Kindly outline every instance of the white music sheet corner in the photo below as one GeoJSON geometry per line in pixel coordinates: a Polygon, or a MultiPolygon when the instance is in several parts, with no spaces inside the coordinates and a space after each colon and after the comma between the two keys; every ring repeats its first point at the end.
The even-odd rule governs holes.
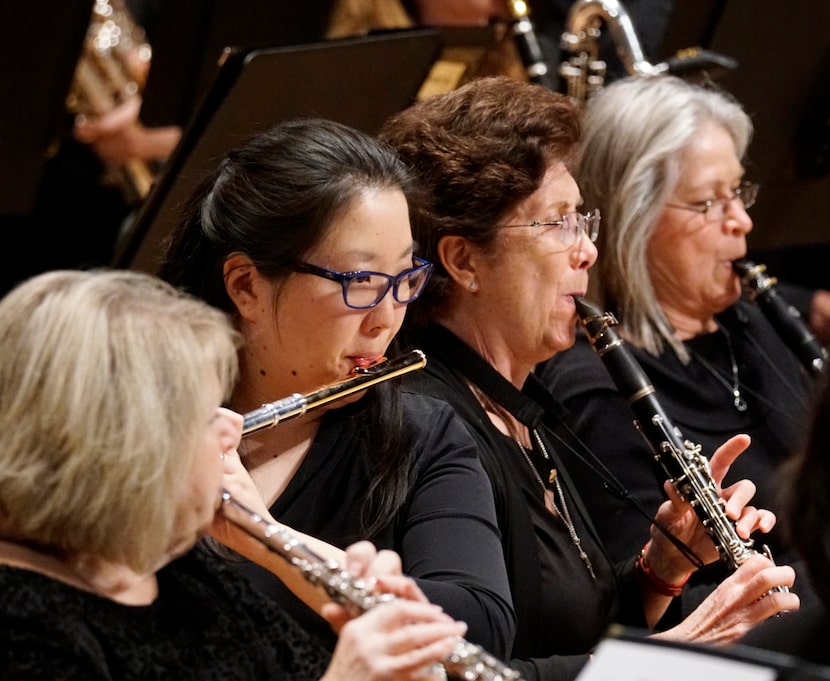
{"type": "Polygon", "coordinates": [[[629,640],[605,639],[598,645],[592,658],[577,678],[577,681],[699,681],[703,679],[710,681],[774,681],[778,675],[775,669],[764,665],[741,661],[699,651],[673,647],[665,647],[629,640]]]}

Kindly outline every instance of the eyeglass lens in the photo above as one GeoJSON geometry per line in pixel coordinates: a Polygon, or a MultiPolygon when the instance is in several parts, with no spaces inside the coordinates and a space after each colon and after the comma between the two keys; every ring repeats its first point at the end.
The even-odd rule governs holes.
{"type": "Polygon", "coordinates": [[[421,266],[404,272],[394,277],[377,273],[362,273],[344,280],[345,301],[349,306],[361,308],[372,307],[381,301],[391,287],[395,300],[400,303],[408,303],[415,299],[422,291],[427,281],[429,273],[429,266],[421,266]]]}
{"type": "Polygon", "coordinates": [[[725,197],[708,201],[704,213],[707,220],[714,221],[719,221],[724,219],[731,203],[734,200],[739,200],[746,211],[753,206],[757,197],[759,185],[752,183],[742,183],[734,192],[731,197],[725,197]]]}
{"type": "Polygon", "coordinates": [[[563,216],[559,232],[560,241],[565,246],[570,247],[577,241],[577,237],[584,231],[592,242],[596,241],[598,235],[600,219],[599,211],[596,209],[586,214],[572,213],[563,216]]]}

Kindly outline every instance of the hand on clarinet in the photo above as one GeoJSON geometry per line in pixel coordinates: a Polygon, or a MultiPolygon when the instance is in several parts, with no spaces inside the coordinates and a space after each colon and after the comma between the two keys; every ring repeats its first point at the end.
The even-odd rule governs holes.
{"type": "MultiPolygon", "coordinates": [[[[749,447],[750,439],[748,435],[740,434],[729,439],[716,450],[709,461],[712,480],[725,503],[724,512],[729,519],[734,522],[736,531],[740,538],[746,540],[755,532],[767,533],[773,529],[777,518],[771,511],[757,508],[749,504],[756,491],[754,483],[748,479],[741,480],[725,488],[720,487],[732,464],[749,447]]],[[[661,505],[656,517],[679,539],[692,549],[705,565],[721,559],[711,537],[690,505],[681,499],[671,483],[667,481],[664,487],[669,499],[661,505]]],[[[661,576],[675,578],[665,580],[673,583],[679,581],[681,576],[695,569],[688,559],[656,528],[652,526],[648,552],[649,564],[660,571],[661,576]]]]}

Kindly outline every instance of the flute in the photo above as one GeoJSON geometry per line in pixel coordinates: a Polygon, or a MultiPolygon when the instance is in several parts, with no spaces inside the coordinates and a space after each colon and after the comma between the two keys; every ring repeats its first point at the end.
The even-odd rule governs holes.
{"type": "MultiPolygon", "coordinates": [[[[301,573],[303,577],[313,585],[321,587],[333,601],[346,607],[356,615],[397,598],[391,593],[372,593],[364,580],[355,577],[333,560],[326,559],[313,551],[285,528],[270,522],[235,499],[226,490],[221,494],[223,515],[232,523],[282,558],[301,573]]],[[[443,664],[448,675],[467,681],[522,681],[520,674],[480,647],[460,638],[443,664]]]]}
{"type": "MultiPolygon", "coordinates": [[[[635,424],[650,446],[656,458],[680,496],[692,506],[701,522],[713,541],[723,562],[735,570],[757,552],[752,539],[743,540],[738,534],[734,522],[725,514],[725,504],[712,477],[708,458],[701,453],[701,446],[684,438],[680,430],[671,421],[656,396],[656,391],[645,372],[627,348],[624,341],[613,328],[618,322],[613,314],[601,312],[596,306],[575,296],[576,310],[594,349],[601,358],[619,391],[626,400],[635,417],[635,424]]],[[[770,549],[764,544],[760,552],[772,561],[770,549]]],[[[776,586],[771,591],[785,592],[789,590],[787,586],[776,586]]]]}
{"type": "Polygon", "coordinates": [[[296,393],[276,401],[264,404],[258,408],[244,415],[242,438],[254,432],[272,427],[282,421],[301,416],[310,410],[360,391],[380,383],[422,368],[426,365],[426,355],[421,351],[416,349],[394,360],[387,360],[365,368],[355,367],[355,376],[340,382],[325,386],[315,391],[304,394],[296,393]]]}

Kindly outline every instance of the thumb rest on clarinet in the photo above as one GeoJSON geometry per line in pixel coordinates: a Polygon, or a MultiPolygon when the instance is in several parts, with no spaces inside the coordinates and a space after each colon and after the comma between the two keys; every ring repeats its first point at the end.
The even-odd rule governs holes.
{"type": "MultiPolygon", "coordinates": [[[[284,527],[271,523],[233,498],[226,490],[222,492],[222,511],[227,520],[296,568],[308,582],[323,589],[333,601],[346,607],[356,615],[397,598],[392,594],[371,592],[364,580],[355,577],[334,561],[326,559],[314,552],[284,527]]],[[[298,417],[310,410],[426,366],[426,357],[421,350],[414,350],[394,360],[386,360],[366,368],[357,368],[353,377],[306,394],[296,393],[286,398],[272,402],[244,415],[243,436],[273,426],[282,421],[298,417]]],[[[475,644],[460,639],[443,664],[447,674],[469,681],[509,681],[522,679],[518,672],[510,668],[475,644]]]]}
{"type": "MultiPolygon", "coordinates": [[[[721,559],[730,569],[735,570],[757,553],[752,539],[742,539],[738,534],[734,523],[725,513],[725,503],[712,477],[708,459],[701,452],[701,446],[685,439],[680,431],[670,420],[656,396],[656,391],[644,371],[614,329],[618,322],[612,313],[604,313],[595,306],[581,298],[575,298],[577,313],[586,331],[588,338],[635,417],[635,424],[650,446],[657,461],[682,499],[690,504],[714,543],[721,559]]],[[[760,552],[772,560],[768,546],[763,546],[760,552]]],[[[777,586],[770,591],[787,592],[787,586],[777,586]]]]}
{"type": "Polygon", "coordinates": [[[743,290],[752,301],[756,303],[784,342],[793,352],[808,372],[815,377],[823,375],[828,356],[827,351],[810,330],[799,311],[782,297],[777,290],[777,278],[766,275],[766,266],[744,258],[733,262],[733,269],[740,278],[743,290]]]}

